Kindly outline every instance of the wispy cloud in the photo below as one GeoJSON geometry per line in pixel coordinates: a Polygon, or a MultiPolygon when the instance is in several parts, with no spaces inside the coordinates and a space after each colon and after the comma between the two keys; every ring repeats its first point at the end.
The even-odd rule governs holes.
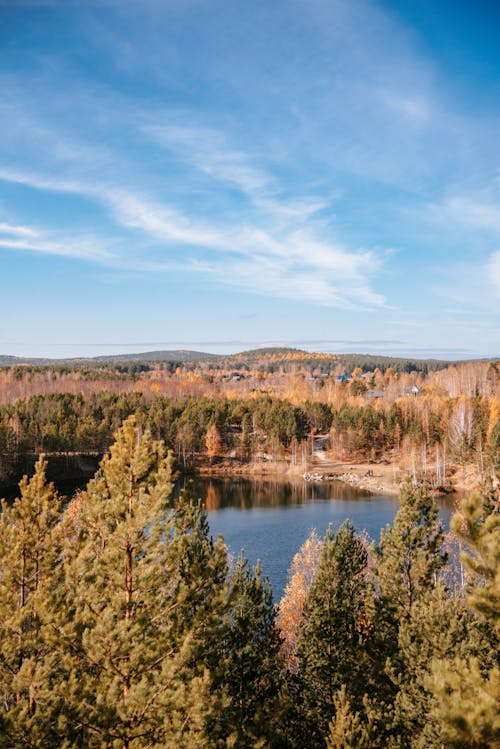
{"type": "Polygon", "coordinates": [[[272,181],[268,175],[251,164],[249,158],[244,152],[228,148],[227,141],[221,133],[212,129],[180,125],[145,125],[142,130],[163,147],[167,148],[176,152],[184,159],[191,162],[199,169],[215,179],[230,183],[234,185],[247,195],[258,196],[271,190],[272,181]]]}
{"type": "Polygon", "coordinates": [[[71,193],[104,205],[122,228],[141,231],[153,245],[138,252],[128,249],[115,255],[95,248],[92,244],[69,244],[46,241],[4,241],[0,246],[79,257],[146,272],[180,269],[206,275],[222,283],[260,294],[303,301],[331,307],[362,308],[383,306],[386,299],[371,288],[370,280],[380,267],[381,259],[373,251],[351,251],[337,243],[318,238],[312,231],[275,231],[257,218],[252,225],[203,222],[190,217],[169,205],[120,187],[4,169],[0,169],[0,179],[40,190],[71,193]],[[172,255],[171,250],[184,246],[189,253],[182,256],[172,255]],[[166,259],[157,258],[162,249],[168,252],[166,259]]]}
{"type": "Polygon", "coordinates": [[[12,235],[22,237],[33,237],[37,235],[37,232],[33,229],[29,227],[23,226],[14,225],[0,222],[0,234],[12,235]]]}
{"type": "Polygon", "coordinates": [[[306,232],[297,232],[276,237],[264,229],[256,227],[212,227],[198,224],[164,206],[150,203],[136,196],[120,194],[113,195],[112,202],[117,218],[125,225],[140,229],[170,245],[176,243],[209,249],[216,253],[207,258],[185,264],[186,269],[215,277],[218,281],[262,294],[306,301],[328,306],[382,306],[385,299],[369,287],[368,278],[378,268],[379,260],[372,252],[350,252],[332,243],[321,242],[306,232]]]}
{"type": "Polygon", "coordinates": [[[67,179],[63,177],[47,175],[43,175],[37,172],[7,167],[0,166],[0,180],[32,188],[38,190],[55,192],[68,193],[91,197],[99,194],[100,188],[74,179],[67,179]]]}
{"type": "Polygon", "coordinates": [[[316,196],[304,196],[292,199],[281,197],[279,184],[267,171],[255,165],[252,159],[244,150],[231,148],[228,143],[228,137],[221,132],[212,129],[175,124],[165,125],[142,125],[142,130],[162,147],[171,151],[183,160],[189,163],[201,172],[217,181],[234,186],[256,206],[270,213],[283,218],[305,220],[324,209],[328,205],[327,201],[316,196]]]}
{"type": "Polygon", "coordinates": [[[33,252],[48,255],[55,255],[70,258],[109,264],[113,263],[116,259],[112,254],[102,247],[99,241],[83,237],[78,239],[73,236],[71,238],[55,240],[51,239],[33,238],[20,239],[0,237],[0,248],[11,250],[26,252],[33,252]]]}
{"type": "Polygon", "coordinates": [[[457,225],[475,230],[482,230],[500,234],[500,200],[495,200],[480,193],[471,195],[456,194],[446,197],[443,201],[432,204],[428,207],[430,218],[441,222],[451,223],[452,226],[457,225]]]}

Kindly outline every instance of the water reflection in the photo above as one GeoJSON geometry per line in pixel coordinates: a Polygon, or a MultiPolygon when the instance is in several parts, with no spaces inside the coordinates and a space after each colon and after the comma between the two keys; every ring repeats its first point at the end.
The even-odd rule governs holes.
{"type": "Polygon", "coordinates": [[[214,478],[198,477],[191,481],[195,494],[203,500],[208,511],[218,510],[231,507],[243,510],[249,510],[258,507],[291,507],[319,500],[337,500],[342,501],[373,497],[369,493],[357,490],[338,482],[316,484],[303,481],[290,482],[275,480],[251,480],[240,478],[214,478]]]}
{"type": "MultiPolygon", "coordinates": [[[[357,531],[366,531],[370,538],[378,539],[381,528],[392,522],[399,506],[398,497],[383,495],[371,495],[338,482],[315,484],[302,481],[293,482],[199,477],[193,481],[194,493],[206,503],[211,531],[214,536],[223,535],[230,553],[236,557],[242,548],[252,565],[259,561],[272,584],[275,600],[279,600],[286,584],[288,570],[292,559],[314,527],[322,538],[330,523],[336,531],[346,519],[350,519],[357,531]]],[[[440,514],[446,531],[453,511],[453,497],[438,499],[440,514]]]]}
{"type": "MultiPolygon", "coordinates": [[[[338,482],[314,484],[302,481],[289,482],[280,480],[250,480],[242,478],[197,477],[192,482],[194,494],[205,502],[211,531],[214,536],[223,535],[231,555],[237,556],[242,548],[251,564],[261,561],[265,575],[269,576],[276,602],[281,596],[287,581],[287,572],[294,556],[314,527],[322,538],[331,523],[335,531],[348,518],[358,532],[366,531],[370,538],[378,540],[381,528],[392,522],[399,506],[398,497],[383,495],[372,495],[338,482]]],[[[438,498],[437,503],[444,528],[447,532],[457,496],[438,498]]],[[[451,561],[450,573],[459,578],[461,571],[458,561],[458,546],[448,538],[448,550],[451,561]]],[[[76,488],[85,488],[86,481],[57,482],[57,488],[63,494],[70,497],[76,488]]],[[[10,493],[4,490],[1,494],[11,500],[20,493],[14,486],[10,493]]],[[[188,481],[184,479],[178,484],[178,489],[188,481]]]]}

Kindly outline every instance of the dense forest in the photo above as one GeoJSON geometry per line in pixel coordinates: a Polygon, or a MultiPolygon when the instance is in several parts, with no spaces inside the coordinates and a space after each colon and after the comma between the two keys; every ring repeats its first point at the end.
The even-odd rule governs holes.
{"type": "MultiPolygon", "coordinates": [[[[145,749],[237,748],[302,749],[409,749],[481,747],[491,749],[499,745],[500,672],[498,668],[500,519],[498,499],[500,457],[497,451],[488,458],[491,480],[462,505],[452,524],[464,550],[462,584],[450,587],[443,533],[434,502],[426,486],[403,485],[397,517],[372,546],[348,523],[328,531],[323,541],[312,534],[294,559],[284,597],[276,608],[263,569],[251,569],[243,556],[231,563],[222,538],[211,539],[204,508],[188,491],[173,494],[173,457],[141,422],[143,415],[126,419],[93,480],[66,505],[46,478],[46,461],[41,456],[33,476],[22,480],[17,500],[3,504],[0,520],[0,747],[14,749],[22,747],[145,749]]],[[[75,404],[70,398],[59,400],[59,416],[66,418],[63,403],[75,404]]],[[[49,412],[42,397],[39,409],[49,412]]]]}
{"type": "Polygon", "coordinates": [[[7,368],[0,371],[0,483],[16,481],[37,454],[88,453],[102,455],[111,443],[113,433],[128,416],[135,414],[139,424],[149,427],[156,439],[163,439],[173,451],[182,468],[194,469],[202,463],[216,464],[221,458],[234,462],[279,461],[305,469],[312,450],[312,437],[319,434],[327,437],[323,444],[334,460],[384,461],[398,467],[401,474],[429,480],[436,487],[445,487],[466,465],[472,465],[480,482],[485,476],[488,457],[499,442],[500,392],[498,364],[480,362],[451,367],[426,374],[376,370],[367,374],[358,366],[348,373],[326,375],[317,371],[325,355],[318,355],[314,370],[281,371],[282,359],[274,360],[279,371],[265,373],[252,369],[246,377],[232,371],[184,370],[169,371],[135,363],[126,366],[136,368],[133,373],[122,365],[106,371],[68,368],[7,368]]]}

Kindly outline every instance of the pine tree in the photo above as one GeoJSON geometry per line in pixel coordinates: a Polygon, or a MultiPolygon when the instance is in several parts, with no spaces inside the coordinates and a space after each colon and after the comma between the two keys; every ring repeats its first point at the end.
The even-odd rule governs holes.
{"type": "Polygon", "coordinates": [[[350,702],[346,694],[346,688],[344,684],[334,697],[334,716],[329,726],[329,732],[326,739],[326,749],[372,749],[376,745],[376,729],[374,716],[366,699],[364,706],[364,715],[352,710],[350,702]]]}
{"type": "Polygon", "coordinates": [[[433,690],[438,703],[436,714],[447,749],[497,749],[500,744],[500,715],[498,706],[500,701],[500,669],[495,665],[485,675],[478,659],[456,659],[450,662],[439,661],[435,664],[433,678],[433,690]]]}
{"type": "Polygon", "coordinates": [[[229,745],[244,749],[271,748],[277,743],[279,715],[279,695],[281,683],[281,670],[278,658],[279,638],[275,623],[275,613],[269,581],[262,576],[260,565],[250,570],[246,558],[241,554],[230,579],[230,606],[225,619],[225,629],[222,635],[219,652],[220,663],[219,676],[219,687],[228,695],[228,702],[222,717],[222,733],[229,745]]]}
{"type": "Polygon", "coordinates": [[[172,461],[161,442],[153,441],[148,431],[141,432],[134,418],[128,419],[116,435],[116,441],[82,497],[79,520],[67,542],[60,589],[55,590],[45,629],[57,655],[59,692],[65,695],[65,707],[60,719],[60,729],[73,746],[131,749],[146,747],[186,749],[200,745],[213,702],[207,652],[214,648],[214,631],[220,624],[226,600],[226,553],[222,542],[214,543],[209,536],[205,512],[188,496],[181,497],[177,504],[172,503],[172,461]]]}
{"type": "Polygon", "coordinates": [[[452,528],[466,544],[468,551],[462,554],[462,561],[471,575],[467,599],[469,606],[484,622],[487,637],[495,660],[476,657],[460,657],[453,660],[435,660],[431,685],[438,704],[436,714],[443,727],[443,732],[448,746],[457,748],[466,747],[494,749],[500,745],[500,671],[498,664],[500,621],[500,514],[497,491],[491,488],[483,497],[474,494],[464,502],[452,520],[452,528]]]}
{"type": "Polygon", "coordinates": [[[44,746],[50,738],[48,700],[51,688],[48,670],[44,665],[48,652],[42,636],[40,615],[43,611],[43,600],[60,552],[58,535],[61,501],[53,487],[46,479],[46,461],[42,455],[36,463],[34,475],[29,480],[25,475],[20,484],[20,495],[11,505],[3,500],[0,518],[0,686],[2,721],[1,747],[44,746]]]}
{"type": "Polygon", "coordinates": [[[444,536],[435,502],[426,485],[414,488],[408,480],[400,490],[400,508],[392,525],[381,532],[379,544],[374,548],[376,572],[382,606],[396,619],[410,615],[412,606],[424,597],[434,586],[437,580],[437,575],[446,563],[447,557],[443,550],[444,536]]]}
{"type": "Polygon", "coordinates": [[[426,749],[430,746],[440,746],[444,739],[441,722],[436,710],[437,706],[430,682],[436,659],[464,658],[478,655],[483,659],[488,657],[488,644],[485,640],[484,633],[477,619],[469,614],[460,598],[450,595],[441,582],[424,598],[414,603],[409,616],[401,619],[398,634],[398,656],[385,668],[397,690],[393,708],[393,719],[391,734],[386,743],[387,748],[410,747],[414,749],[426,749]]]}
{"type": "Polygon", "coordinates": [[[452,518],[452,528],[459,538],[466,545],[466,551],[462,553],[461,560],[470,577],[470,583],[468,589],[468,602],[471,607],[495,627],[500,630],[500,500],[498,492],[493,486],[487,486],[482,495],[474,494],[461,503],[459,511],[452,518]]]}
{"type": "MultiPolygon", "coordinates": [[[[415,686],[412,680],[419,665],[411,663],[411,654],[406,649],[413,636],[421,637],[418,626],[418,619],[431,605],[439,574],[446,562],[446,555],[443,549],[444,536],[435,503],[426,486],[413,487],[408,480],[400,492],[400,508],[392,525],[381,532],[380,543],[372,547],[375,580],[378,591],[375,613],[373,635],[368,645],[373,687],[369,695],[372,710],[377,716],[376,720],[378,741],[374,746],[409,746],[406,742],[406,730],[415,716],[405,708],[408,694],[412,694],[417,704],[426,702],[423,685],[415,686]],[[400,743],[392,743],[398,735],[400,743]]],[[[426,647],[433,647],[428,641],[426,647]]]]}
{"type": "Polygon", "coordinates": [[[364,644],[369,634],[369,625],[367,619],[367,604],[369,596],[369,586],[367,580],[368,555],[366,546],[362,539],[356,537],[353,526],[346,520],[334,538],[330,527],[323,543],[316,576],[310,588],[304,609],[304,621],[301,632],[298,650],[306,720],[310,731],[310,748],[323,747],[330,721],[335,714],[335,700],[339,689],[345,686],[346,694],[355,711],[361,707],[365,690],[366,664],[364,657],[364,644]]]}

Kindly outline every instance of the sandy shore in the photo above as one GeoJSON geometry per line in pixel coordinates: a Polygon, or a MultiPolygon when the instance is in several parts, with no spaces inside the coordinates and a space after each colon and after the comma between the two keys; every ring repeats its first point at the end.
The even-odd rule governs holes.
{"type": "Polygon", "coordinates": [[[320,467],[314,466],[293,465],[285,461],[252,461],[247,463],[239,461],[222,460],[211,465],[204,464],[197,467],[196,472],[201,475],[238,476],[253,478],[277,478],[293,480],[304,480],[310,482],[340,481],[354,487],[359,488],[374,494],[398,494],[400,484],[404,477],[391,466],[359,463],[354,464],[344,463],[328,463],[320,467]]]}
{"type": "MultiPolygon", "coordinates": [[[[195,472],[201,475],[236,476],[251,478],[280,478],[284,480],[303,480],[313,482],[338,481],[374,494],[386,494],[397,495],[406,475],[397,465],[384,463],[369,463],[327,462],[305,466],[292,464],[285,460],[275,461],[271,460],[244,462],[232,459],[222,459],[211,464],[201,464],[196,467],[195,472]]],[[[453,491],[468,493],[478,488],[480,480],[476,466],[467,466],[463,468],[451,467],[450,474],[453,491]]]]}

